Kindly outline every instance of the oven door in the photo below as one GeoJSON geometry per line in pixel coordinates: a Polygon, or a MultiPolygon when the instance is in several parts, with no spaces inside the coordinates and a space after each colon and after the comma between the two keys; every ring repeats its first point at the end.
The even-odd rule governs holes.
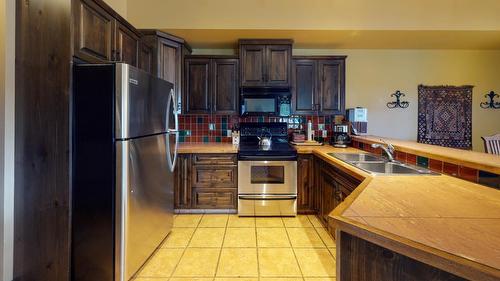
{"type": "Polygon", "coordinates": [[[238,161],[238,193],[241,195],[253,195],[257,194],[266,195],[297,195],[297,184],[296,180],[297,170],[297,161],[238,161]]]}
{"type": "Polygon", "coordinates": [[[297,211],[296,201],[297,197],[296,195],[238,195],[238,215],[241,216],[295,216],[297,211]]]}

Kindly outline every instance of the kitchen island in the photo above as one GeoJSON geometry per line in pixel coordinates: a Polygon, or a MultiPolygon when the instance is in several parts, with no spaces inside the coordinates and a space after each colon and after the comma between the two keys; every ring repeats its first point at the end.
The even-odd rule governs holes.
{"type": "Polygon", "coordinates": [[[357,178],[362,178],[361,184],[330,213],[330,230],[335,231],[337,248],[337,280],[500,280],[500,200],[500,191],[495,189],[446,175],[389,176],[369,174],[329,155],[332,152],[361,152],[354,148],[338,149],[328,146],[321,147],[298,147],[298,152],[306,154],[311,153],[333,166],[357,178]]]}

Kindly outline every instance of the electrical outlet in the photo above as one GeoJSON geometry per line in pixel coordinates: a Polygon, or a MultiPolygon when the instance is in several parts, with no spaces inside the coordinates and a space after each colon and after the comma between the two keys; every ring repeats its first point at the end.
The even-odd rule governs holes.
{"type": "Polygon", "coordinates": [[[325,124],[318,124],[318,130],[324,130],[325,126],[325,124]]]}
{"type": "Polygon", "coordinates": [[[323,130],[322,133],[322,137],[324,138],[328,137],[327,136],[328,131],[327,130],[323,130]]]}
{"type": "Polygon", "coordinates": [[[191,131],[190,130],[186,130],[185,133],[186,136],[191,136],[191,131]]]}
{"type": "Polygon", "coordinates": [[[226,135],[227,137],[231,137],[232,135],[232,131],[231,130],[227,130],[227,134],[226,135]]]}
{"type": "Polygon", "coordinates": [[[212,131],[216,130],[216,124],[214,123],[209,123],[209,130],[212,131]]]}

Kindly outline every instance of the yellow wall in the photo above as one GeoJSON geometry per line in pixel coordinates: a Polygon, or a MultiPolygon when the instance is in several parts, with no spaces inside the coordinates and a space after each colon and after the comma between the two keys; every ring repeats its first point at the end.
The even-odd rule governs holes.
{"type": "Polygon", "coordinates": [[[124,18],[127,19],[127,7],[128,1],[126,0],[104,0],[107,4],[117,12],[124,18]]]}
{"type": "Polygon", "coordinates": [[[500,9],[500,1],[496,0],[361,0],[128,0],[127,16],[131,23],[140,28],[173,29],[288,29],[323,30],[327,29],[348,30],[500,30],[500,18],[497,13],[500,9]]]}
{"type": "MultiPolygon", "coordinates": [[[[481,136],[500,133],[500,109],[481,109],[478,104],[485,100],[484,95],[492,90],[500,94],[499,66],[500,62],[500,51],[448,50],[337,50],[295,49],[293,55],[347,55],[346,72],[346,107],[360,106],[368,108],[368,133],[371,134],[408,140],[417,140],[417,88],[418,84],[433,85],[474,85],[473,94],[473,149],[477,151],[484,151],[481,136]],[[398,90],[407,94],[404,99],[410,101],[410,107],[406,109],[388,109],[385,104],[393,99],[388,96],[398,90]]],[[[196,49],[193,53],[230,54],[233,50],[212,50],[196,49]]]]}

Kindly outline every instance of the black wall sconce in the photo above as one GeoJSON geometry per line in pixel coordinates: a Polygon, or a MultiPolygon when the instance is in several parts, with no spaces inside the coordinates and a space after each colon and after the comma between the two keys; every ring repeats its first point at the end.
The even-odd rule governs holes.
{"type": "Polygon", "coordinates": [[[496,102],[494,99],[496,98],[494,97],[499,97],[499,95],[494,93],[494,91],[490,91],[490,93],[485,95],[484,97],[488,97],[489,99],[489,101],[480,103],[480,107],[485,109],[490,108],[496,109],[500,108],[500,102],[496,102]]]}
{"type": "Polygon", "coordinates": [[[390,102],[387,103],[387,107],[392,109],[395,108],[399,107],[400,108],[406,108],[409,106],[409,102],[407,101],[401,101],[400,99],[406,95],[398,90],[395,93],[391,94],[391,97],[395,97],[396,99],[396,101],[390,102]]]}

